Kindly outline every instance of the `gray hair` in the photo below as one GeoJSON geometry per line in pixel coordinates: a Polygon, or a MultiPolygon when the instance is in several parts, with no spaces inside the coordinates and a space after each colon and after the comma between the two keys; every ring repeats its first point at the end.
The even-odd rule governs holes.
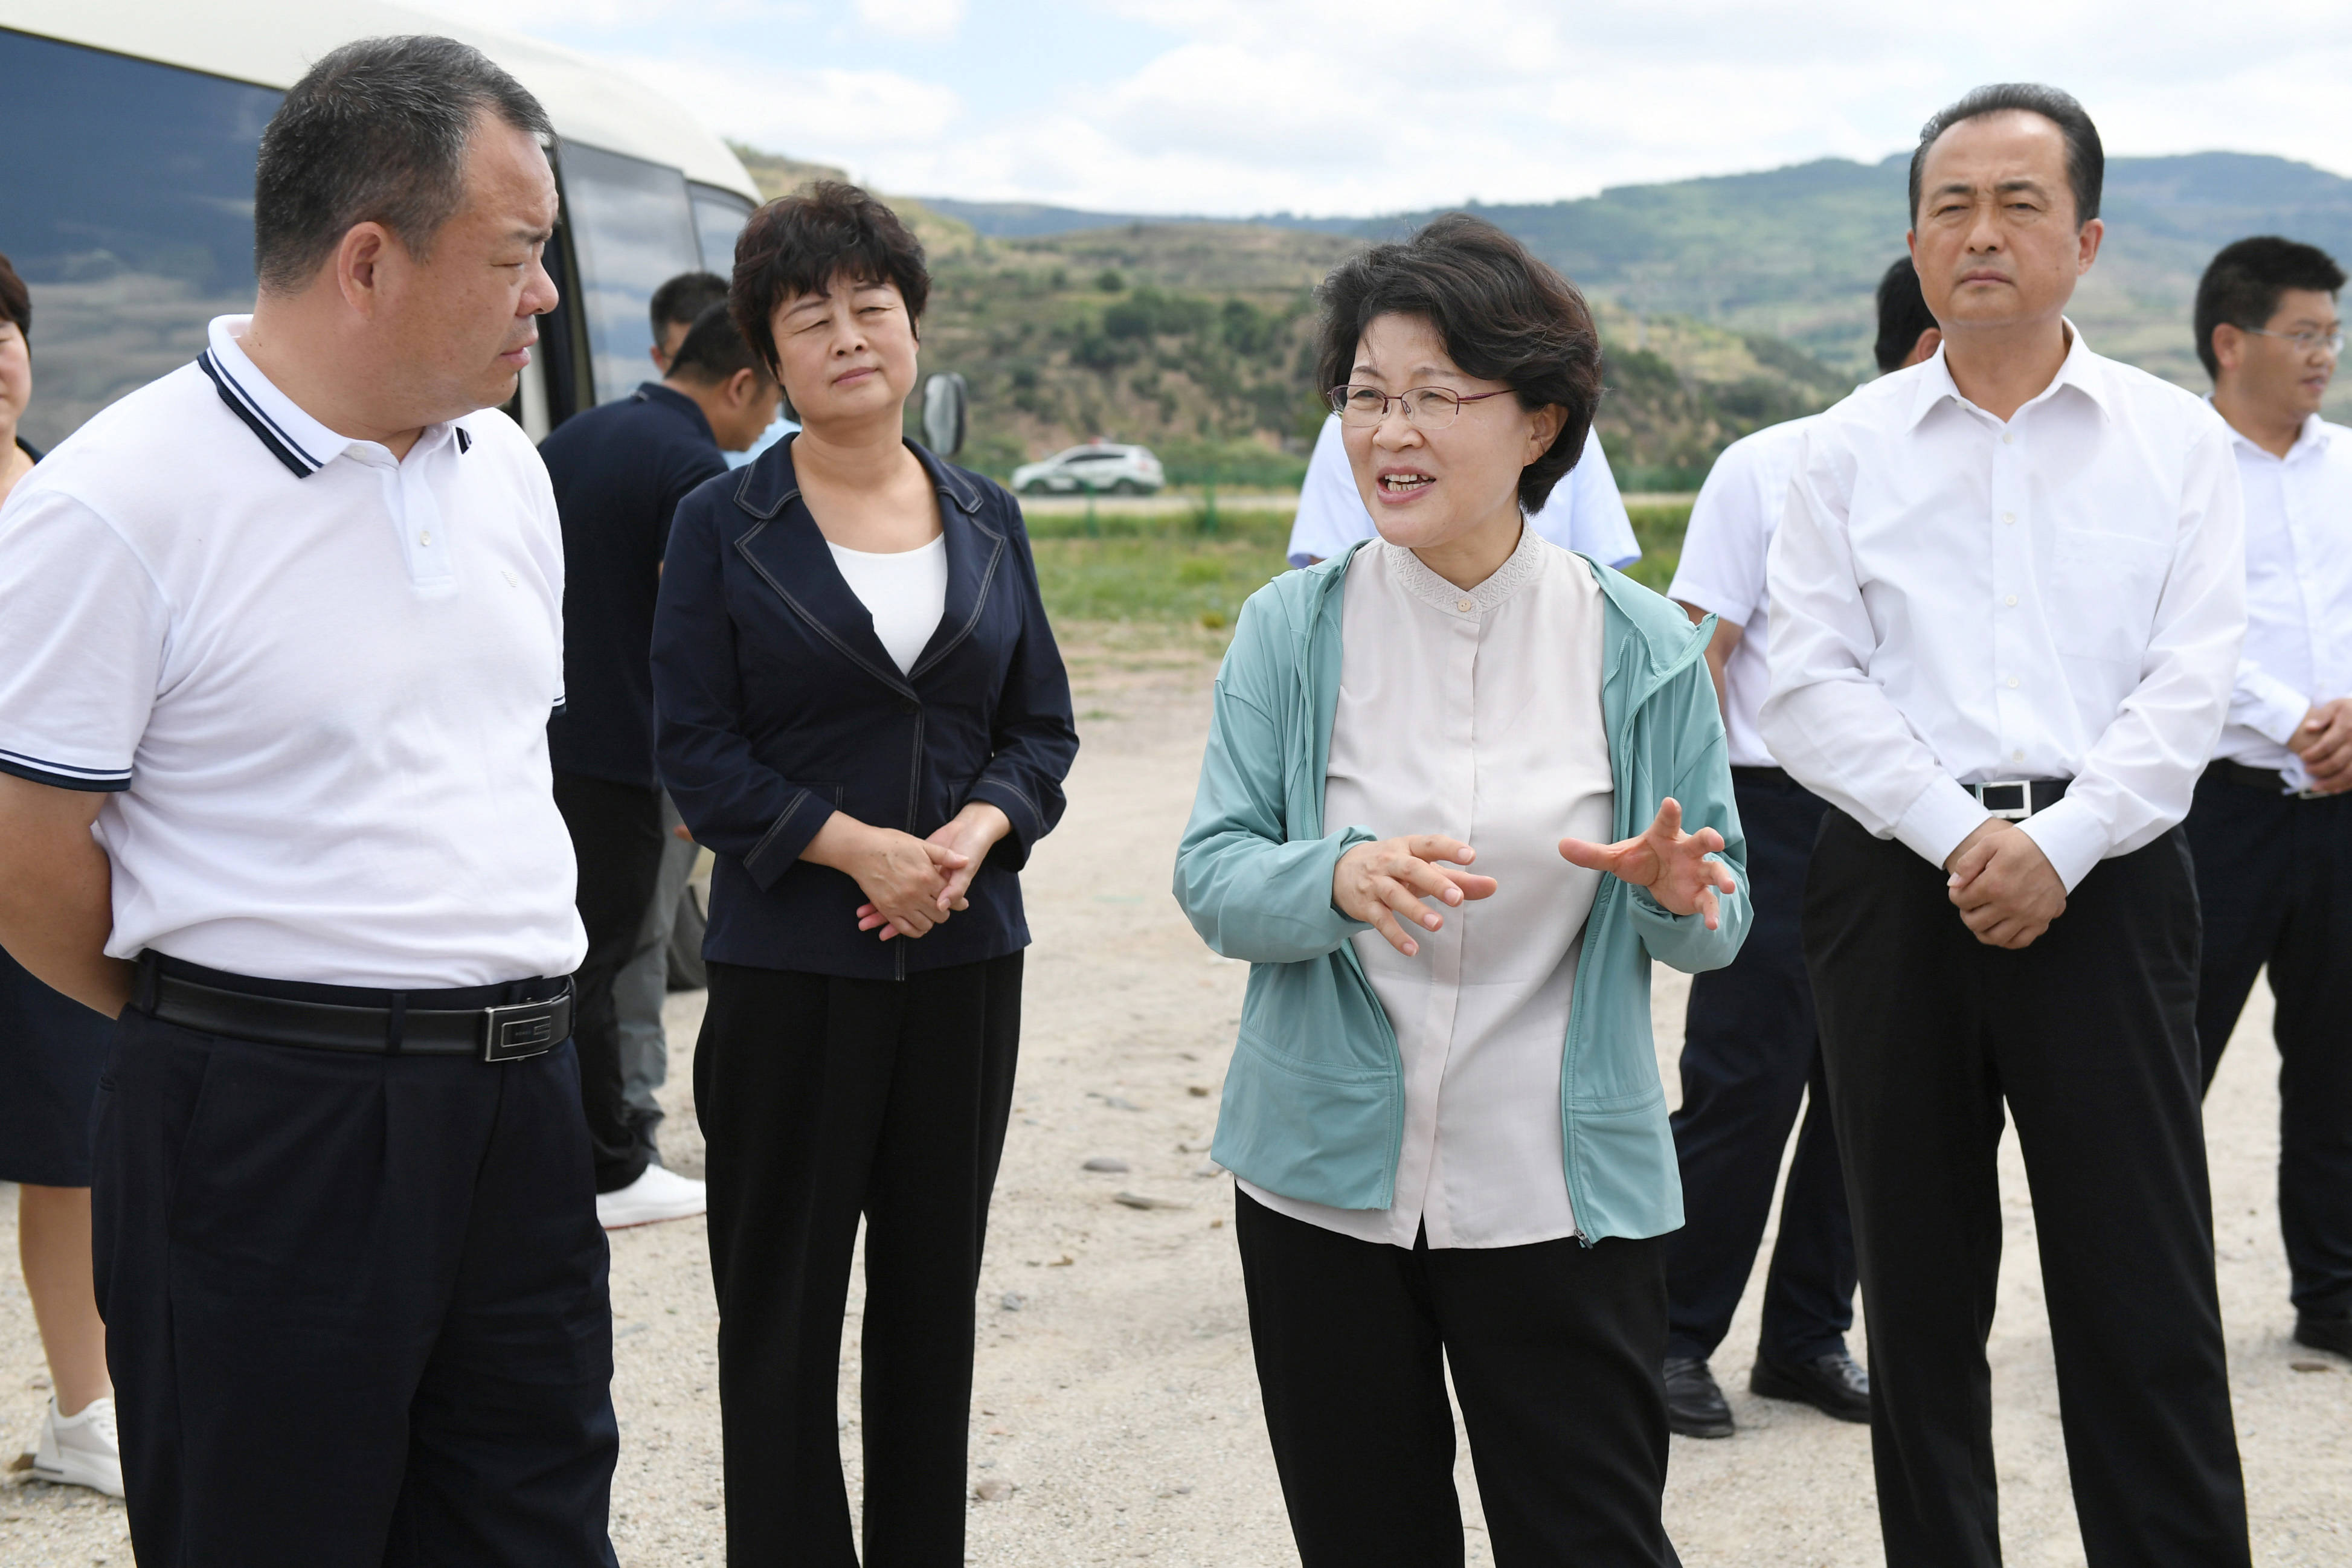
{"type": "Polygon", "coordinates": [[[339,47],[319,59],[289,93],[261,136],[256,180],[255,254],[257,274],[264,289],[292,292],[309,281],[354,225],[380,222],[420,259],[463,200],[465,156],[471,132],[486,112],[551,146],[553,127],[535,97],[479,50],[445,37],[409,36],[365,39],[339,47]]]}

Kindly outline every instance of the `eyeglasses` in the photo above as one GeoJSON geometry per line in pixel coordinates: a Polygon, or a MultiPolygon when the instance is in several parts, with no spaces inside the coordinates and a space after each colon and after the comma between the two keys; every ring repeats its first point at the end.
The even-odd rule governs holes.
{"type": "Polygon", "coordinates": [[[1369,385],[1350,384],[1331,388],[1327,395],[1328,403],[1345,426],[1366,427],[1384,423],[1391,405],[1400,406],[1407,422],[1424,431],[1441,430],[1454,423],[1464,404],[1507,395],[1509,390],[1465,395],[1439,387],[1418,387],[1391,395],[1369,385]]]}
{"type": "Polygon", "coordinates": [[[2246,333],[2281,339],[2294,344],[2297,352],[2307,353],[2316,350],[2334,357],[2340,357],[2346,340],[2345,332],[2340,327],[2326,335],[2310,331],[2284,332],[2257,328],[2241,328],[2246,333]]]}

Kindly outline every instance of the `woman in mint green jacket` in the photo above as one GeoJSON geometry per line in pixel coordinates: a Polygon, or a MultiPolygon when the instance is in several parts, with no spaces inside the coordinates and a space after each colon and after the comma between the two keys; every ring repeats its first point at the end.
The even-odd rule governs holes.
{"type": "Polygon", "coordinates": [[[1245,605],[1221,674],[1196,805],[1176,858],[1175,896],[1213,949],[1254,965],[1213,1149],[1239,1181],[1236,1224],[1268,1428],[1305,1568],[1420,1568],[1464,1560],[1446,1369],[1461,1401],[1496,1563],[1674,1563],[1658,1510],[1665,1469],[1664,1235],[1682,1224],[1675,1159],[1648,1023],[1651,961],[1695,972],[1728,963],[1747,929],[1744,859],[1717,707],[1702,655],[1712,630],[1615,572],[1545,542],[1523,523],[1580,453],[1601,386],[1599,338],[1575,289],[1484,220],[1454,214],[1344,265],[1326,282],[1319,368],[1379,539],[1273,583],[1245,605]]]}

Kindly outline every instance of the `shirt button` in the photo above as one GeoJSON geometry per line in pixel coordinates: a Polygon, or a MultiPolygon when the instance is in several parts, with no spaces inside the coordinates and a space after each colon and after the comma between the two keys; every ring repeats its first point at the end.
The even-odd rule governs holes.
{"type": "Polygon", "coordinates": [[[2013,445],[2013,433],[2004,431],[2001,437],[2002,445],[2013,445]]]}
{"type": "Polygon", "coordinates": [[[2005,596],[2004,604],[2009,606],[2013,607],[2018,605],[2018,597],[2014,594],[2005,596]]]}
{"type": "Polygon", "coordinates": [[[2022,763],[2025,754],[2021,749],[2012,750],[2011,758],[2013,762],[2022,763]]]}
{"type": "Polygon", "coordinates": [[[430,547],[433,539],[428,529],[420,532],[419,539],[420,546],[430,547]]]}
{"type": "Polygon", "coordinates": [[[2001,519],[2004,524],[2013,524],[2016,521],[2016,514],[2012,511],[2003,511],[2001,519]]]}
{"type": "Polygon", "coordinates": [[[1464,614],[1467,614],[1475,612],[1476,605],[1475,601],[1468,597],[1464,597],[1457,600],[1457,609],[1464,614]]]}
{"type": "Polygon", "coordinates": [[[2018,689],[2021,684],[2020,678],[2011,676],[2007,679],[2007,686],[2012,689],[2018,689]]]}

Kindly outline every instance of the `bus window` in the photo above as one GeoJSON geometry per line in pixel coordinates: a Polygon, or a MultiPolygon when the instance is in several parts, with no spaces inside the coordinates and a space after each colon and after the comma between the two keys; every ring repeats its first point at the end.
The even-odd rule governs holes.
{"type": "Polygon", "coordinates": [[[36,390],[21,432],[36,447],[51,447],[110,402],[193,360],[204,349],[209,319],[253,309],[252,199],[258,136],[283,96],[276,91],[0,28],[0,146],[7,149],[6,196],[0,204],[0,247],[27,283],[34,309],[30,347],[36,390]]]}
{"type": "Polygon", "coordinates": [[[725,278],[731,277],[736,243],[752,209],[751,205],[735,193],[699,184],[690,184],[688,188],[704,268],[725,278]]]}
{"type": "Polygon", "coordinates": [[[699,245],[684,177],[679,170],[572,142],[560,146],[561,177],[581,280],[579,302],[587,331],[594,396],[599,403],[620,398],[656,374],[648,355],[653,342],[648,316],[652,293],[667,279],[700,267],[699,245]]]}

